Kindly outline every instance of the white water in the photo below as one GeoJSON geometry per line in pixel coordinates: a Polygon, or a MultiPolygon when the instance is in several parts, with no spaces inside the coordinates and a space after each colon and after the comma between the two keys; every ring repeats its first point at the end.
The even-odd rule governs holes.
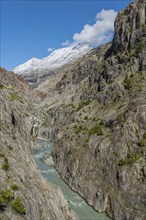
{"type": "Polygon", "coordinates": [[[80,220],[109,220],[105,213],[100,213],[96,212],[93,208],[88,205],[87,204],[79,195],[70,189],[66,183],[62,180],[57,172],[54,167],[50,167],[42,162],[42,158],[45,156],[50,154],[51,152],[52,147],[50,143],[46,141],[41,140],[37,140],[37,148],[39,145],[39,148],[33,152],[34,160],[35,158],[36,163],[41,171],[43,176],[50,182],[51,182],[58,186],[62,191],[66,200],[67,200],[70,206],[74,211],[80,220]]]}

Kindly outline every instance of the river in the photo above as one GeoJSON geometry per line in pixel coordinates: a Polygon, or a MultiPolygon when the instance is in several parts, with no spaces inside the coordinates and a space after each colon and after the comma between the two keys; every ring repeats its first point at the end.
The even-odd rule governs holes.
{"type": "Polygon", "coordinates": [[[41,171],[42,175],[50,182],[51,182],[59,187],[62,191],[66,200],[67,200],[70,206],[74,211],[80,220],[109,220],[109,219],[105,213],[100,213],[96,212],[93,208],[86,203],[84,199],[79,196],[78,194],[71,190],[65,182],[61,179],[59,174],[57,172],[54,167],[49,166],[45,164],[42,160],[45,156],[51,154],[52,146],[52,144],[46,141],[42,140],[37,140],[36,142],[37,146],[36,150],[33,151],[33,155],[36,163],[38,167],[41,171]]]}

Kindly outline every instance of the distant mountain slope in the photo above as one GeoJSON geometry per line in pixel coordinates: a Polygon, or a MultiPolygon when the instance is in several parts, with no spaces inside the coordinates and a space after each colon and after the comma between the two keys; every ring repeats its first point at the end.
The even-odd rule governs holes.
{"type": "Polygon", "coordinates": [[[76,60],[91,50],[91,47],[87,44],[76,44],[74,43],[67,47],[56,50],[49,55],[49,56],[42,59],[39,59],[33,58],[25,63],[20,65],[13,70],[16,74],[18,74],[27,79],[29,83],[33,85],[34,87],[38,85],[39,83],[43,81],[47,78],[53,74],[59,69],[65,65],[69,64],[76,60]]]}

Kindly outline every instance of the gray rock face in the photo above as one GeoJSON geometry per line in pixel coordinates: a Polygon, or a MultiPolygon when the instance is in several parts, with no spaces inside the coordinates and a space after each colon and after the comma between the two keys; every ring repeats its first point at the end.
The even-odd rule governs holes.
{"type": "Polygon", "coordinates": [[[31,139],[30,136],[30,120],[29,115],[32,111],[33,100],[31,101],[33,97],[32,92],[27,84],[19,77],[10,72],[0,69],[0,141],[0,211],[0,219],[5,220],[19,220],[25,219],[30,220],[59,220],[76,219],[75,214],[71,211],[60,190],[55,186],[46,182],[43,178],[36,166],[30,152],[31,139]]]}
{"type": "MultiPolygon", "coordinates": [[[[73,124],[70,128],[70,132],[66,132],[63,136],[58,133],[58,139],[54,149],[54,157],[56,165],[62,177],[73,189],[78,191],[88,202],[91,205],[98,211],[106,211],[115,219],[145,219],[146,215],[145,211],[146,185],[146,181],[144,172],[146,163],[145,152],[146,143],[143,139],[143,134],[145,134],[145,128],[146,102],[144,101],[146,98],[145,94],[142,95],[131,103],[129,103],[124,112],[122,112],[120,116],[116,112],[114,115],[113,123],[109,124],[107,129],[104,125],[102,125],[103,133],[101,136],[95,135],[86,135],[82,132],[88,132],[87,127],[93,125],[91,122],[93,115],[91,110],[89,115],[92,116],[87,122],[82,121],[78,122],[78,126],[82,126],[82,128],[78,135],[74,133],[73,127],[77,124],[73,124]],[[130,109],[134,104],[134,111],[130,109]],[[140,123],[139,118],[144,117],[140,123]],[[124,113],[125,114],[124,118],[120,119],[124,113]],[[85,131],[83,126],[86,127],[85,131]]],[[[110,115],[110,111],[105,108],[104,115],[108,122],[107,118],[112,118],[110,115]]],[[[103,117],[102,112],[98,111],[99,117],[103,117]]]]}
{"type": "Polygon", "coordinates": [[[145,9],[145,1],[140,0],[135,3],[131,4],[123,11],[119,12],[118,16],[115,23],[115,36],[112,45],[108,44],[103,47],[96,49],[73,64],[70,68],[65,69],[43,86],[38,87],[48,94],[41,104],[39,116],[42,120],[43,129],[52,130],[55,128],[53,157],[57,168],[61,176],[72,188],[83,196],[89,204],[99,211],[106,211],[113,219],[120,220],[146,220],[146,177],[145,173],[146,161],[146,71],[145,67],[146,61],[146,56],[144,56],[146,49],[146,45],[141,43],[144,39],[146,29],[144,17],[145,9]],[[128,27],[131,28],[128,33],[128,27]],[[134,44],[134,49],[131,45],[134,44]]]}
{"type": "Polygon", "coordinates": [[[145,30],[146,20],[145,22],[146,10],[145,8],[146,2],[145,0],[140,0],[130,4],[129,5],[125,10],[119,12],[119,13],[115,21],[115,34],[114,39],[112,44],[112,48],[113,52],[120,52],[124,51],[140,49],[142,50],[144,46],[145,42],[145,38],[146,34],[145,30]],[[138,48],[139,43],[141,48],[138,48]]]}

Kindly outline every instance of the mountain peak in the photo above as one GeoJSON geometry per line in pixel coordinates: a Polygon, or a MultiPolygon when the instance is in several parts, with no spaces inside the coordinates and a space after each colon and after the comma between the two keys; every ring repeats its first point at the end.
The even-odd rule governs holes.
{"type": "Polygon", "coordinates": [[[43,80],[44,74],[46,78],[49,77],[50,73],[50,71],[53,72],[62,67],[65,65],[67,65],[75,61],[79,58],[81,57],[92,49],[88,44],[81,44],[73,43],[68,46],[69,47],[64,47],[56,50],[54,51],[48,56],[42,59],[33,58],[22,64],[16,67],[13,71],[17,74],[22,76],[28,80],[28,82],[35,83],[39,81],[40,83],[40,77],[42,82],[43,80]]]}

